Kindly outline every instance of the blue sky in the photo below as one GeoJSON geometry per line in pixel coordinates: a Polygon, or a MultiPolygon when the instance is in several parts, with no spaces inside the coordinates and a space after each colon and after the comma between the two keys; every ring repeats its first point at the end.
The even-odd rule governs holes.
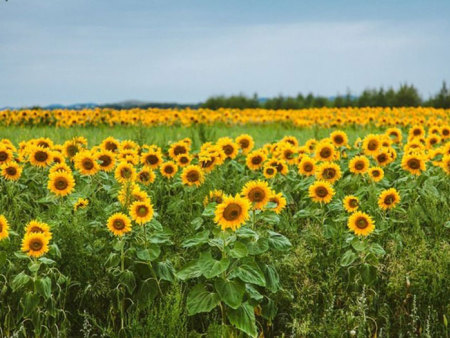
{"type": "Polygon", "coordinates": [[[0,0],[0,106],[24,106],[37,104],[91,102],[105,103],[131,99],[193,103],[203,100],[210,95],[244,93],[250,95],[256,92],[263,97],[311,92],[328,96],[345,93],[348,87],[355,95],[368,87],[398,87],[402,82],[414,83],[425,98],[438,91],[443,80],[450,81],[450,1],[380,1],[291,1],[239,0],[219,1],[121,0],[0,0]]]}

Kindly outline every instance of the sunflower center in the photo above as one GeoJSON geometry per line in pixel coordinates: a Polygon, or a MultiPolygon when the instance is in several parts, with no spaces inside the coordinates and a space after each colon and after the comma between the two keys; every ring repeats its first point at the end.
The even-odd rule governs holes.
{"type": "Polygon", "coordinates": [[[336,170],[333,168],[325,168],[323,172],[323,176],[328,179],[333,179],[336,175],[336,170]]]}
{"type": "Polygon", "coordinates": [[[179,159],[180,163],[185,164],[189,162],[189,159],[185,156],[181,156],[179,159]]]}
{"type": "Polygon", "coordinates": [[[325,148],[320,151],[320,156],[323,158],[327,158],[331,156],[331,150],[329,148],[325,148]]]}
{"type": "Polygon", "coordinates": [[[322,198],[326,197],[328,194],[328,190],[324,187],[317,187],[316,190],[317,197],[318,196],[322,198]]]}
{"type": "Polygon", "coordinates": [[[30,248],[34,251],[38,251],[42,249],[43,245],[43,244],[41,240],[33,240],[30,244],[30,248]]]}
{"type": "Polygon", "coordinates": [[[147,207],[142,205],[143,206],[139,206],[138,210],[137,208],[137,213],[139,217],[143,217],[147,215],[148,213],[148,209],[147,207]]]}
{"type": "Polygon", "coordinates": [[[165,173],[170,174],[172,174],[174,172],[174,168],[170,165],[168,167],[167,165],[164,169],[165,173]]]}
{"type": "Polygon", "coordinates": [[[69,145],[67,149],[67,151],[70,157],[71,157],[75,156],[78,152],[79,150],[77,146],[75,145],[69,145]]]}
{"type": "Polygon", "coordinates": [[[84,159],[82,163],[83,163],[83,168],[87,170],[89,170],[93,169],[94,165],[93,161],[90,159],[84,159]]]}
{"type": "Polygon", "coordinates": [[[293,157],[293,152],[289,150],[286,150],[284,153],[285,158],[290,159],[294,158],[293,157]]]}
{"type": "Polygon", "coordinates": [[[304,163],[303,169],[304,167],[304,171],[309,172],[311,172],[313,169],[313,165],[310,163],[306,163],[305,165],[304,163]]]}
{"type": "Polygon", "coordinates": [[[373,140],[371,141],[369,141],[368,145],[368,149],[372,151],[376,150],[378,147],[378,142],[373,140]]]}
{"type": "Polygon", "coordinates": [[[144,182],[148,182],[146,181],[150,180],[150,174],[147,172],[141,172],[139,175],[140,180],[144,182]]]}
{"type": "Polygon", "coordinates": [[[242,212],[242,210],[241,206],[235,203],[231,203],[224,209],[223,216],[227,221],[233,221],[237,219],[238,219],[242,212]]]}
{"type": "Polygon", "coordinates": [[[66,179],[62,177],[56,179],[55,184],[56,189],[60,190],[64,190],[68,187],[68,183],[66,179]]]}
{"type": "Polygon", "coordinates": [[[251,189],[248,194],[248,197],[250,201],[255,202],[259,202],[263,201],[266,195],[264,190],[260,188],[256,187],[256,188],[251,189]]]}
{"type": "Polygon", "coordinates": [[[420,161],[416,159],[411,159],[409,160],[408,160],[407,164],[409,168],[414,169],[419,169],[420,167],[420,161]]]}
{"type": "Polygon", "coordinates": [[[446,129],[445,128],[442,132],[442,133],[444,136],[448,136],[450,134],[450,130],[446,129]]]}
{"type": "Polygon", "coordinates": [[[384,202],[386,205],[390,205],[394,203],[395,199],[396,198],[392,195],[389,195],[385,197],[384,202]]]}
{"type": "Polygon", "coordinates": [[[355,199],[351,199],[349,202],[349,206],[353,208],[358,207],[358,201],[355,199]]]}
{"type": "Polygon", "coordinates": [[[239,143],[241,147],[241,148],[245,149],[249,147],[250,142],[246,139],[241,139],[239,142],[239,143]]]}
{"type": "Polygon", "coordinates": [[[374,177],[379,177],[380,176],[380,172],[377,170],[376,170],[372,171],[373,178],[374,177]]]}
{"type": "Polygon", "coordinates": [[[214,164],[214,160],[209,160],[205,161],[202,161],[201,164],[202,168],[207,168],[213,165],[214,164]]]}
{"type": "Polygon", "coordinates": [[[340,144],[342,144],[344,141],[343,137],[339,135],[335,136],[334,139],[335,143],[340,144]]]}
{"type": "Polygon", "coordinates": [[[225,145],[224,144],[223,149],[226,155],[230,155],[232,154],[234,150],[233,146],[229,145],[225,145]]]}
{"type": "Polygon", "coordinates": [[[199,180],[200,176],[200,175],[196,170],[192,170],[187,173],[186,177],[189,182],[197,182],[199,180]]]}
{"type": "Polygon", "coordinates": [[[253,157],[251,161],[253,163],[251,164],[258,165],[262,162],[262,157],[260,156],[257,156],[253,157]]]}
{"type": "Polygon", "coordinates": [[[107,142],[105,146],[106,149],[114,152],[115,151],[116,151],[118,147],[117,146],[115,143],[111,142],[107,142]]]}
{"type": "Polygon", "coordinates": [[[6,173],[11,176],[15,176],[17,172],[17,169],[14,167],[7,167],[6,169],[6,173]]]}
{"type": "Polygon", "coordinates": [[[123,168],[120,173],[123,178],[128,179],[132,176],[132,171],[128,168],[123,168]]]}
{"type": "Polygon", "coordinates": [[[115,219],[113,223],[113,227],[117,230],[121,230],[125,228],[125,223],[124,221],[120,219],[115,219]]]}
{"type": "Polygon", "coordinates": [[[383,163],[387,161],[387,158],[386,153],[385,155],[384,153],[379,155],[378,154],[377,159],[379,163],[383,163]]]}
{"type": "Polygon", "coordinates": [[[148,155],[146,158],[146,163],[152,165],[154,165],[158,163],[158,158],[157,156],[152,154],[153,155],[148,155]]]}
{"type": "Polygon", "coordinates": [[[31,233],[43,233],[43,230],[39,227],[35,226],[33,227],[29,230],[31,233]]]}
{"type": "Polygon", "coordinates": [[[365,229],[369,224],[366,218],[364,217],[359,217],[356,221],[355,223],[358,228],[361,229],[365,229]]]}
{"type": "Polygon", "coordinates": [[[433,145],[437,143],[437,139],[433,138],[430,140],[430,144],[433,145]]]}
{"type": "Polygon", "coordinates": [[[99,164],[103,167],[106,167],[110,165],[112,163],[112,159],[108,156],[106,155],[103,155],[99,156],[99,159],[101,163],[99,164]]]}
{"type": "Polygon", "coordinates": [[[363,170],[365,166],[363,162],[362,161],[358,161],[357,163],[356,161],[355,168],[358,170],[363,170]]]}
{"type": "Polygon", "coordinates": [[[272,168],[268,168],[267,167],[266,172],[268,175],[272,175],[274,173],[274,169],[272,168]]]}
{"type": "Polygon", "coordinates": [[[417,136],[421,134],[421,130],[419,129],[414,129],[413,132],[414,135],[417,136]]]}
{"type": "Polygon", "coordinates": [[[0,152],[0,161],[2,162],[6,161],[7,157],[8,159],[8,154],[5,152],[0,152]]]}
{"type": "Polygon", "coordinates": [[[186,148],[180,145],[178,147],[177,145],[174,149],[174,151],[175,157],[177,155],[186,153],[186,148]]]}
{"type": "Polygon", "coordinates": [[[48,155],[47,152],[43,151],[37,151],[35,154],[35,159],[39,162],[44,162],[48,159],[48,155]]]}

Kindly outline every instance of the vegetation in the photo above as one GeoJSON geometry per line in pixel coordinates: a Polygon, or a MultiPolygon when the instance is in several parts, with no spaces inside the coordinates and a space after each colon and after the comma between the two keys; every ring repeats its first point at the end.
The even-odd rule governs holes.
{"type": "Polygon", "coordinates": [[[214,115],[193,111],[142,111],[138,121],[133,114],[96,110],[86,113],[27,111],[26,117],[17,112],[5,112],[2,116],[0,158],[0,336],[152,337],[339,336],[373,337],[398,336],[447,337],[449,332],[450,214],[450,116],[446,110],[411,109],[384,111],[377,109],[341,109],[333,116],[328,109],[300,112],[298,118],[286,121],[284,113],[257,109],[235,114],[235,110],[222,110],[214,115]]]}

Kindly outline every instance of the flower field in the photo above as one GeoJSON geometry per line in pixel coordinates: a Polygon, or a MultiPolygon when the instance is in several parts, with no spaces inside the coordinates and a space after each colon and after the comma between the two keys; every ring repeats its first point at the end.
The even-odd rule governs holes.
{"type": "Polygon", "coordinates": [[[52,110],[0,111],[0,336],[150,337],[301,337],[305,336],[332,337],[448,336],[450,311],[450,111],[430,108],[329,108],[286,111],[255,109],[184,110],[140,109],[116,111],[104,108],[78,111],[52,110]]]}

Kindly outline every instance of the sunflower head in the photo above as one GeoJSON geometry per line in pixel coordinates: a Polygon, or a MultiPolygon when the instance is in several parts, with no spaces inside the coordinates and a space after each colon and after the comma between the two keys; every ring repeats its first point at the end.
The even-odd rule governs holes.
{"type": "Polygon", "coordinates": [[[318,180],[320,181],[315,181],[309,188],[309,195],[311,199],[315,202],[325,203],[329,203],[332,199],[333,195],[334,197],[335,192],[333,188],[329,182],[318,180]]]}
{"type": "Polygon", "coordinates": [[[95,159],[99,166],[99,169],[106,172],[109,172],[113,170],[115,166],[115,155],[113,152],[106,150],[101,150],[101,151],[95,154],[95,159]]]}
{"type": "Polygon", "coordinates": [[[279,194],[273,193],[272,194],[269,199],[269,202],[274,203],[276,206],[272,209],[275,213],[280,214],[285,207],[287,203],[285,198],[282,193],[277,193],[279,194]]]}
{"type": "Polygon", "coordinates": [[[333,143],[336,147],[342,147],[347,145],[348,143],[348,137],[346,133],[342,131],[335,131],[331,133],[330,138],[333,143]]]}
{"type": "Polygon", "coordinates": [[[9,235],[9,224],[5,216],[4,215],[0,215],[0,240],[2,240],[8,237],[9,235]]]}
{"type": "Polygon", "coordinates": [[[142,154],[141,157],[141,163],[146,166],[150,167],[151,169],[155,169],[159,167],[162,164],[163,160],[161,152],[158,150],[151,149],[147,152],[142,154]]]}
{"type": "Polygon", "coordinates": [[[276,176],[277,172],[276,168],[268,164],[264,166],[263,170],[263,174],[266,179],[268,179],[272,178],[276,176]]]}
{"type": "Polygon", "coordinates": [[[255,150],[247,155],[246,159],[246,163],[249,169],[253,170],[257,170],[263,167],[265,161],[267,157],[267,156],[264,151],[260,150],[255,150]]]}
{"type": "Polygon", "coordinates": [[[130,215],[133,220],[137,223],[142,225],[146,223],[150,222],[153,217],[154,212],[153,207],[149,199],[145,201],[136,201],[131,204],[130,209],[130,215]]]}
{"type": "Polygon", "coordinates": [[[403,155],[401,165],[403,169],[409,172],[414,175],[419,175],[424,171],[426,170],[425,160],[424,160],[423,156],[414,154],[410,154],[405,154],[403,155]]]}
{"type": "Polygon", "coordinates": [[[75,181],[71,173],[60,171],[53,172],[49,174],[48,189],[55,194],[62,197],[72,193],[75,185],[75,181]]]}
{"type": "Polygon", "coordinates": [[[79,198],[78,199],[74,204],[73,209],[74,207],[74,211],[76,211],[80,209],[83,209],[87,207],[89,203],[89,199],[79,198]]]}
{"type": "Polygon", "coordinates": [[[333,144],[329,142],[320,142],[320,143],[316,145],[315,152],[315,156],[316,160],[321,161],[330,161],[334,160],[336,152],[333,144]]]}
{"type": "Polygon", "coordinates": [[[357,235],[362,236],[367,236],[374,231],[375,227],[374,223],[371,217],[367,214],[363,212],[359,212],[357,211],[350,216],[348,220],[348,228],[357,235]]]}
{"type": "Polygon", "coordinates": [[[163,176],[167,178],[171,178],[175,176],[178,170],[178,166],[172,161],[168,161],[164,163],[163,163],[160,168],[160,171],[163,176]]]}
{"type": "Polygon", "coordinates": [[[204,199],[203,204],[205,207],[210,203],[214,203],[219,204],[223,202],[224,198],[226,196],[222,190],[213,190],[209,192],[209,193],[204,199]]]}
{"type": "Polygon", "coordinates": [[[345,210],[350,213],[355,212],[359,207],[359,199],[355,196],[351,195],[347,195],[343,200],[343,205],[345,210]]]}
{"type": "Polygon", "coordinates": [[[241,194],[250,201],[253,205],[255,209],[262,209],[268,202],[271,195],[271,191],[269,187],[267,182],[258,180],[259,181],[252,181],[248,182],[243,188],[241,194]]]}
{"type": "Polygon", "coordinates": [[[378,182],[383,179],[384,175],[384,171],[382,168],[378,167],[373,167],[368,170],[369,177],[375,182],[378,182]]]}
{"type": "Polygon", "coordinates": [[[254,146],[254,141],[252,137],[251,136],[247,134],[242,134],[244,135],[241,135],[236,138],[236,142],[239,146],[243,154],[246,154],[251,151],[254,146]]]}
{"type": "Polygon", "coordinates": [[[131,227],[132,227],[131,221],[129,217],[122,213],[115,213],[108,218],[107,225],[108,229],[116,236],[120,237],[127,233],[131,231],[131,227]]]}
{"type": "Polygon", "coordinates": [[[181,176],[182,182],[182,183],[189,186],[200,186],[204,181],[204,175],[202,170],[200,166],[194,165],[190,165],[183,169],[181,176]]]}
{"type": "Polygon", "coordinates": [[[318,166],[315,171],[315,175],[317,179],[330,182],[332,184],[341,178],[342,174],[340,167],[338,164],[331,162],[325,162],[318,166]]]}
{"type": "Polygon", "coordinates": [[[119,183],[132,182],[136,179],[136,171],[135,167],[131,164],[127,162],[123,162],[119,163],[115,170],[114,175],[116,179],[119,183]]]}
{"type": "Polygon", "coordinates": [[[74,156],[74,160],[75,168],[83,175],[92,175],[96,174],[99,170],[100,169],[99,165],[90,151],[85,150],[79,152],[74,156]]]}
{"type": "Polygon", "coordinates": [[[137,181],[145,185],[149,185],[149,184],[154,182],[155,178],[155,174],[154,174],[153,170],[144,167],[142,170],[137,173],[137,181]]]}
{"type": "Polygon", "coordinates": [[[229,196],[225,197],[222,203],[218,204],[216,208],[214,221],[224,230],[229,228],[234,231],[245,223],[249,216],[250,202],[248,199],[236,195],[235,197],[229,196]]]}
{"type": "Polygon", "coordinates": [[[400,201],[400,196],[398,192],[395,188],[389,188],[391,189],[384,190],[379,196],[378,201],[378,205],[382,210],[386,210],[394,208],[400,201]]]}
{"type": "Polygon", "coordinates": [[[6,163],[1,166],[1,174],[5,179],[13,181],[17,181],[20,177],[22,173],[22,168],[17,162],[13,161],[6,163]]]}
{"type": "Polygon", "coordinates": [[[48,245],[50,240],[45,234],[37,232],[32,232],[25,235],[22,241],[22,251],[27,253],[28,256],[37,258],[43,255],[49,251],[49,247],[48,245]]]}
{"type": "Polygon", "coordinates": [[[316,168],[316,161],[308,156],[303,156],[298,166],[298,170],[301,175],[307,176],[311,176],[315,174],[316,168]]]}
{"type": "Polygon", "coordinates": [[[50,165],[53,161],[52,153],[49,149],[41,147],[37,146],[33,147],[30,153],[29,160],[32,165],[38,167],[46,167],[50,165]]]}
{"type": "Polygon", "coordinates": [[[349,168],[351,172],[357,174],[361,174],[366,173],[369,168],[370,163],[368,158],[366,156],[360,155],[362,156],[356,156],[350,160],[349,164],[349,168]]]}

